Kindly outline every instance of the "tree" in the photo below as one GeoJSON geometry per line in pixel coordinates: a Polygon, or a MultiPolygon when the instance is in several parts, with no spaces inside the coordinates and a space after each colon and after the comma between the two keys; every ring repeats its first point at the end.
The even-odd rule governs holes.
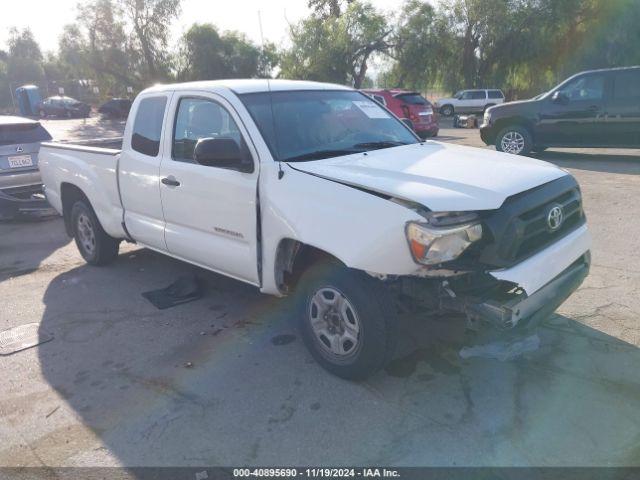
{"type": "Polygon", "coordinates": [[[7,77],[10,82],[15,85],[41,82],[44,78],[44,71],[42,67],[43,56],[39,46],[32,33],[28,28],[20,31],[12,27],[9,34],[7,63],[6,61],[7,77]]]}
{"type": "Polygon", "coordinates": [[[314,11],[320,18],[328,18],[330,17],[337,18],[341,16],[344,5],[348,5],[355,0],[308,0],[308,7],[314,11]]]}
{"type": "Polygon", "coordinates": [[[277,53],[273,44],[267,44],[264,49],[261,49],[239,32],[225,32],[221,35],[213,24],[194,24],[183,36],[179,53],[178,78],[182,80],[192,80],[234,78],[248,78],[269,76],[277,60],[277,53]]]}
{"type": "Polygon", "coordinates": [[[181,0],[118,0],[133,31],[132,39],[135,49],[140,52],[142,62],[144,66],[143,75],[146,82],[157,81],[168,78],[170,69],[170,60],[168,55],[169,27],[175,19],[179,16],[181,0]]]}
{"type": "Polygon", "coordinates": [[[388,40],[392,31],[383,15],[376,11],[371,4],[353,0],[346,9],[337,16],[314,13],[308,18],[291,27],[290,31],[292,46],[283,54],[281,76],[339,83],[352,83],[354,87],[360,88],[366,77],[370,58],[373,54],[387,52],[391,46],[388,40]]]}
{"type": "Polygon", "coordinates": [[[423,0],[408,0],[403,6],[394,32],[392,41],[393,47],[389,53],[394,61],[391,68],[382,75],[385,85],[392,86],[402,86],[406,88],[419,89],[438,84],[456,83],[457,72],[455,47],[456,39],[447,27],[447,23],[443,16],[439,15],[432,5],[423,0]]]}

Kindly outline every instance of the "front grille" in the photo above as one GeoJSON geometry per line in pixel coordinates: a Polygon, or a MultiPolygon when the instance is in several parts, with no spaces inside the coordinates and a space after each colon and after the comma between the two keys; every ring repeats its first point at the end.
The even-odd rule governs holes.
{"type": "Polygon", "coordinates": [[[580,190],[572,176],[566,176],[559,179],[528,191],[509,197],[499,209],[489,214],[485,219],[485,226],[491,235],[491,240],[484,247],[479,260],[484,264],[499,267],[509,267],[533,255],[558,240],[584,223],[585,221],[580,190]],[[555,206],[560,206],[563,213],[563,222],[559,228],[552,230],[547,223],[548,212],[555,206]]]}

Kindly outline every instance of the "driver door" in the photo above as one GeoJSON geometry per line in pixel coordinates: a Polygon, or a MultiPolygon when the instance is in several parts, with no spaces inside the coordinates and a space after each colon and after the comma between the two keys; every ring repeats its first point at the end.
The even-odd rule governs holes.
{"type": "Polygon", "coordinates": [[[204,267],[253,284],[259,285],[257,243],[257,193],[258,165],[256,152],[252,149],[251,142],[244,142],[248,135],[236,113],[226,100],[217,95],[200,92],[181,92],[173,97],[170,109],[170,119],[165,128],[165,154],[160,166],[160,190],[165,222],[165,238],[167,250],[177,257],[204,267]],[[254,161],[254,172],[246,173],[226,168],[198,164],[193,157],[195,145],[200,138],[230,138],[249,149],[254,161]]]}
{"type": "Polygon", "coordinates": [[[605,119],[605,108],[606,76],[602,73],[581,75],[562,87],[547,99],[540,115],[539,129],[536,135],[536,143],[548,146],[577,146],[602,145],[606,142],[605,119]]]}

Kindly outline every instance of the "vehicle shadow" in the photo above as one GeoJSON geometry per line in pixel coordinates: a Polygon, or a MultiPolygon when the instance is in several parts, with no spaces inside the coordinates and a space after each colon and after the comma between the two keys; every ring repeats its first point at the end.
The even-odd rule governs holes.
{"type": "Polygon", "coordinates": [[[640,175],[640,157],[637,153],[621,154],[613,154],[570,152],[547,150],[547,151],[531,155],[535,158],[553,163],[561,167],[597,172],[632,175],[640,175]]]}
{"type": "Polygon", "coordinates": [[[50,444],[62,443],[65,449],[38,450],[39,459],[48,465],[117,463],[126,466],[281,465],[620,465],[639,464],[640,354],[637,348],[566,317],[556,316],[539,333],[542,347],[513,361],[502,362],[486,358],[462,359],[458,353],[462,343],[461,323],[445,318],[408,326],[400,354],[385,371],[362,383],[346,382],[326,373],[310,357],[293,326],[290,303],[261,295],[254,288],[143,249],[124,254],[110,268],[79,267],[53,278],[45,293],[41,330],[54,334],[55,340],[39,347],[41,374],[82,427],[59,425],[41,433],[50,444]],[[164,286],[185,273],[198,274],[206,286],[203,299],[165,310],[156,310],[139,293],[164,286]]]}
{"type": "Polygon", "coordinates": [[[66,234],[61,218],[56,216],[42,218],[34,218],[22,217],[9,221],[0,221],[0,283],[13,277],[29,274],[39,269],[43,260],[50,256],[51,254],[71,241],[66,234]]]}

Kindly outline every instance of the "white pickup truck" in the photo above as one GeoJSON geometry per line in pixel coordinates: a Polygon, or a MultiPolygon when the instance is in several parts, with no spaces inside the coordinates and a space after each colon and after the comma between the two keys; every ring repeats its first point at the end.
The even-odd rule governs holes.
{"type": "Polygon", "coordinates": [[[64,217],[66,227],[88,264],[103,265],[116,260],[120,241],[126,240],[253,285],[265,293],[280,296],[294,294],[301,334],[314,357],[328,370],[344,378],[361,379],[385,365],[393,353],[398,314],[402,311],[420,315],[447,312],[465,314],[470,329],[486,323],[501,329],[530,327],[552,313],[581,283],[590,269],[590,242],[578,184],[568,172],[544,162],[486,150],[421,140],[390,112],[358,91],[336,85],[278,80],[228,80],[157,86],[141,92],[133,104],[120,150],[54,143],[42,144],[40,163],[47,199],[64,217]]]}

